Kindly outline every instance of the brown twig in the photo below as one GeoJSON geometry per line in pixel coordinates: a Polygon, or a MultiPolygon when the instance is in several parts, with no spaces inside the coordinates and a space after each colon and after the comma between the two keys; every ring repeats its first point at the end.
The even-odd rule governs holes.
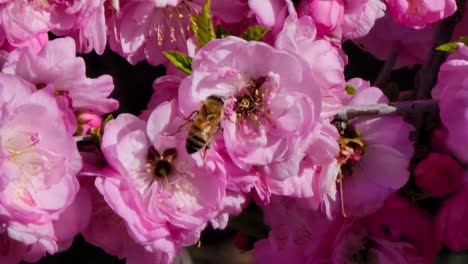
{"type": "Polygon", "coordinates": [[[349,120],[357,117],[370,116],[376,116],[391,115],[405,113],[414,113],[433,112],[438,109],[438,100],[418,100],[416,101],[412,101],[394,102],[387,104],[364,105],[354,106],[347,106],[343,107],[335,117],[340,120],[349,120]]]}
{"type": "Polygon", "coordinates": [[[390,79],[393,68],[398,58],[398,53],[397,51],[393,51],[385,62],[378,75],[373,85],[373,86],[377,87],[381,87],[383,85],[390,79]]]}

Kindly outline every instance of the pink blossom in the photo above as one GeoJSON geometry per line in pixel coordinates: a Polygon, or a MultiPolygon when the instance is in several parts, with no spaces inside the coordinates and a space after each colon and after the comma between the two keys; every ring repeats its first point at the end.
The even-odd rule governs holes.
{"type": "Polygon", "coordinates": [[[423,191],[428,193],[435,197],[444,197],[454,192],[460,188],[462,184],[463,173],[463,169],[460,164],[448,156],[436,153],[432,153],[417,165],[414,172],[416,183],[423,191]]]}
{"type": "Polygon", "coordinates": [[[291,197],[304,198],[308,207],[315,209],[324,209],[328,216],[331,216],[330,209],[330,203],[336,200],[336,170],[339,168],[336,162],[336,157],[339,151],[339,147],[337,143],[338,132],[331,124],[327,124],[322,127],[318,136],[317,140],[312,143],[300,164],[299,175],[287,178],[281,181],[270,178],[265,180],[270,187],[272,193],[291,197]],[[318,149],[322,150],[320,152],[316,151],[318,149]]]}
{"type": "Polygon", "coordinates": [[[397,195],[391,195],[385,202],[382,208],[368,218],[370,233],[372,236],[391,241],[397,241],[403,243],[407,243],[413,247],[412,253],[417,255],[426,263],[431,263],[437,255],[441,247],[441,243],[434,231],[434,221],[430,216],[417,207],[410,201],[397,195]]]}
{"type": "Polygon", "coordinates": [[[89,224],[82,233],[86,241],[104,250],[109,254],[122,258],[126,256],[130,244],[132,240],[127,231],[124,220],[115,213],[109,206],[104,199],[104,198],[93,185],[93,181],[88,181],[84,182],[82,187],[90,193],[92,205],[91,206],[92,209],[89,224]]]}
{"type": "Polygon", "coordinates": [[[257,241],[254,246],[253,256],[256,263],[279,263],[283,262],[298,263],[311,263],[327,256],[330,245],[334,239],[339,227],[344,219],[336,218],[333,223],[324,216],[315,211],[302,206],[301,200],[278,196],[273,196],[270,204],[264,208],[264,222],[270,226],[271,230],[267,239],[257,241]]]}
{"type": "Polygon", "coordinates": [[[354,39],[362,37],[366,35],[371,30],[378,19],[384,16],[386,8],[385,4],[380,0],[344,0],[344,9],[343,20],[341,26],[341,33],[343,38],[348,39],[354,39]]]}
{"type": "Polygon", "coordinates": [[[80,53],[88,53],[95,49],[97,54],[102,55],[106,46],[108,34],[106,24],[105,13],[106,5],[109,6],[105,0],[100,0],[80,1],[82,0],[64,1],[57,0],[51,1],[50,6],[44,7],[51,9],[51,14],[50,21],[53,26],[51,30],[54,34],[59,35],[72,37],[75,41],[77,48],[80,53]]]}
{"type": "Polygon", "coordinates": [[[47,33],[50,29],[50,12],[44,9],[41,1],[34,1],[31,4],[29,1],[17,0],[13,0],[0,4],[0,27],[6,41],[4,44],[4,48],[11,50],[20,47],[29,47],[36,51],[40,50],[47,41],[48,40],[47,33]]]}
{"type": "MultiPolygon", "coordinates": [[[[232,24],[239,23],[248,18],[253,13],[250,9],[249,2],[254,2],[256,1],[240,0],[217,0],[215,1],[211,1],[211,10],[213,15],[221,20],[226,23],[232,24]]],[[[203,5],[203,1],[202,2],[203,5]]]]}
{"type": "Polygon", "coordinates": [[[448,130],[447,145],[462,162],[468,163],[468,153],[466,150],[468,147],[468,121],[468,79],[467,75],[468,71],[468,48],[462,44],[459,44],[458,51],[450,55],[445,63],[441,67],[438,76],[438,81],[432,92],[432,97],[440,100],[440,117],[443,124],[448,130]]]}
{"type": "Polygon", "coordinates": [[[300,1],[298,5],[296,6],[297,12],[300,17],[304,15],[311,16],[317,28],[317,30],[320,35],[324,35],[331,32],[341,25],[344,12],[344,0],[312,0],[310,1],[300,1]]]}
{"type": "Polygon", "coordinates": [[[284,12],[286,5],[287,0],[249,0],[249,6],[254,13],[256,14],[257,20],[260,24],[269,27],[275,27],[275,25],[280,26],[283,24],[285,17],[280,15],[280,13],[284,12]]]}
{"type": "MultiPolygon", "coordinates": [[[[435,231],[439,238],[445,246],[454,251],[459,251],[468,249],[468,231],[466,223],[466,220],[468,216],[466,208],[468,201],[468,184],[465,182],[461,190],[454,195],[445,200],[437,213],[436,218],[435,231]]],[[[468,174],[465,170],[465,178],[468,174]]]]}
{"type": "Polygon", "coordinates": [[[50,225],[40,225],[28,224],[28,226],[22,225],[17,223],[0,220],[1,225],[0,230],[0,245],[2,246],[0,252],[0,261],[3,263],[17,264],[22,260],[30,262],[36,262],[46,255],[46,249],[51,255],[57,251],[57,246],[54,242],[50,244],[50,241],[54,241],[53,234],[54,230],[50,228],[50,225]]]}
{"type": "Polygon", "coordinates": [[[179,89],[179,101],[182,114],[186,116],[199,109],[201,104],[208,96],[213,95],[223,98],[224,102],[223,118],[221,119],[222,133],[228,154],[236,165],[247,171],[254,169],[263,175],[281,180],[298,173],[300,161],[304,155],[305,150],[317,134],[320,122],[321,93],[319,84],[305,61],[294,54],[279,50],[260,42],[249,42],[233,37],[211,41],[196,53],[192,64],[193,74],[185,79],[179,89]]]}
{"type": "Polygon", "coordinates": [[[279,262],[304,263],[330,263],[334,264],[351,263],[431,263],[440,248],[440,244],[434,235],[431,219],[408,201],[398,197],[391,198],[380,211],[366,218],[346,218],[338,217],[332,220],[317,212],[303,207],[302,200],[274,196],[270,205],[265,208],[264,213],[265,222],[271,227],[268,239],[257,241],[254,247],[253,255],[256,263],[275,263],[279,262]]]}
{"type": "Polygon", "coordinates": [[[185,143],[187,128],[180,132],[176,132],[184,121],[179,117],[176,110],[177,102],[173,101],[160,104],[150,116],[147,124],[142,120],[128,114],[122,114],[107,124],[102,143],[102,149],[105,157],[111,167],[115,172],[108,170],[96,179],[96,185],[112,209],[125,220],[131,236],[146,249],[158,254],[167,255],[167,263],[172,259],[181,246],[186,246],[196,243],[200,232],[209,220],[217,214],[221,207],[221,202],[224,196],[226,174],[221,157],[211,150],[206,153],[205,161],[200,155],[190,155],[186,152],[185,143]]]}
{"type": "Polygon", "coordinates": [[[162,51],[169,50],[174,50],[182,52],[186,52],[186,41],[191,35],[189,16],[197,13],[201,6],[193,2],[176,0],[178,1],[126,1],[121,4],[120,9],[111,20],[115,21],[114,25],[116,32],[116,36],[109,38],[109,42],[111,49],[120,54],[133,64],[145,59],[152,65],[156,65],[168,62],[167,58],[163,55],[162,51]]]}
{"type": "Polygon", "coordinates": [[[91,79],[86,77],[84,60],[76,55],[75,44],[71,38],[62,38],[48,42],[40,52],[36,54],[33,50],[27,49],[20,53],[17,61],[14,67],[10,66],[2,70],[7,73],[15,74],[32,83],[39,89],[49,85],[53,85],[56,95],[61,95],[70,98],[72,105],[74,109],[88,109],[100,114],[111,112],[117,109],[118,103],[116,100],[107,98],[114,88],[111,76],[107,75],[103,75],[96,79],[91,79]]]}
{"type": "Polygon", "coordinates": [[[23,259],[30,261],[34,261],[44,255],[46,250],[50,255],[58,251],[59,234],[54,231],[54,221],[59,221],[61,216],[72,203],[79,189],[79,185],[76,176],[82,165],[81,158],[77,150],[72,134],[77,128],[72,125],[75,121],[73,113],[68,109],[66,99],[52,96],[53,90],[50,86],[36,92],[33,85],[15,76],[0,74],[1,83],[0,88],[0,108],[2,112],[0,116],[0,188],[0,217],[11,238],[31,246],[34,252],[23,259]]]}
{"type": "Polygon", "coordinates": [[[345,93],[343,87],[345,86],[344,71],[344,67],[347,62],[347,58],[341,48],[335,46],[326,39],[317,39],[315,27],[311,18],[306,16],[298,19],[292,14],[285,22],[283,29],[277,36],[275,47],[289,51],[298,54],[306,60],[313,72],[322,85],[322,96],[323,100],[321,116],[326,119],[331,119],[342,106],[341,100],[345,93]]]}
{"type": "Polygon", "coordinates": [[[80,188],[80,189],[74,200],[72,204],[66,208],[64,212],[60,214],[59,220],[54,221],[53,225],[54,229],[54,233],[57,238],[58,245],[59,251],[63,251],[68,250],[71,246],[76,235],[77,235],[83,231],[89,223],[91,214],[91,206],[92,198],[90,192],[85,188],[80,188]]]}
{"type": "Polygon", "coordinates": [[[402,25],[415,28],[420,28],[436,22],[451,15],[457,10],[456,0],[386,0],[390,13],[395,21],[396,21],[402,25]]]}
{"type": "Polygon", "coordinates": [[[432,48],[433,37],[435,30],[435,26],[428,26],[422,29],[413,29],[397,24],[388,14],[377,21],[376,24],[370,32],[362,38],[355,40],[357,43],[367,51],[371,53],[380,60],[388,60],[393,53],[397,53],[397,59],[394,68],[406,67],[411,67],[417,64],[422,64],[426,60],[428,55],[432,48]],[[379,45],[375,45],[375,43],[379,43],[379,45]]]}
{"type": "Polygon", "coordinates": [[[172,100],[177,98],[177,93],[181,82],[181,78],[177,76],[171,75],[168,75],[157,78],[153,83],[153,94],[149,102],[146,110],[141,113],[139,117],[144,120],[148,120],[149,117],[153,110],[159,105],[164,102],[172,100]]]}
{"type": "MultiPolygon", "coordinates": [[[[404,122],[401,117],[394,116],[376,118],[366,117],[354,119],[347,123],[340,122],[335,123],[340,133],[340,138],[338,142],[340,146],[340,153],[336,159],[340,167],[337,180],[342,182],[342,198],[345,214],[352,216],[363,216],[371,213],[378,209],[386,198],[405,184],[409,177],[409,168],[410,160],[413,154],[413,148],[409,136],[412,126],[404,122]]],[[[356,78],[347,82],[358,91],[353,95],[347,95],[344,101],[344,105],[362,105],[388,102],[379,88],[369,86],[369,82],[356,78]]]]}

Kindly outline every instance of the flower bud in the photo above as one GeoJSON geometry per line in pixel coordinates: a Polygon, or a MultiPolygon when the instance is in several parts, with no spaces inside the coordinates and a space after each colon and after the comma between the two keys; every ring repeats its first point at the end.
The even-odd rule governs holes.
{"type": "Polygon", "coordinates": [[[442,128],[438,128],[433,131],[430,144],[432,149],[433,150],[439,153],[447,154],[451,153],[447,145],[447,141],[448,131],[445,127],[440,127],[442,128]]]}
{"type": "Polygon", "coordinates": [[[450,157],[446,155],[435,153],[431,153],[430,155],[416,166],[415,173],[416,184],[424,191],[435,197],[444,197],[458,190],[462,184],[463,172],[461,165],[450,157]]]}
{"type": "Polygon", "coordinates": [[[91,134],[92,130],[100,127],[104,119],[100,116],[91,111],[85,110],[80,110],[76,112],[75,111],[76,118],[77,116],[78,128],[76,134],[77,135],[87,135],[91,134]]]}
{"type": "Polygon", "coordinates": [[[435,230],[437,235],[441,239],[445,246],[454,251],[464,250],[468,249],[468,225],[465,223],[468,216],[468,186],[466,183],[460,191],[443,202],[442,206],[437,213],[436,218],[435,230]]]}

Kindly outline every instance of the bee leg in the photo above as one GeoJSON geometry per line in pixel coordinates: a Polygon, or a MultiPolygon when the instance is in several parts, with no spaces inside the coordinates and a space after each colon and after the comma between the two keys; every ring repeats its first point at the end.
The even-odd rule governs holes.
{"type": "Polygon", "coordinates": [[[206,155],[209,145],[207,144],[204,149],[202,154],[203,164],[205,167],[206,165],[206,155]]]}
{"type": "Polygon", "coordinates": [[[182,118],[182,119],[190,121],[192,120],[193,115],[200,113],[198,112],[200,111],[196,110],[194,111],[186,118],[182,118]]]}
{"type": "Polygon", "coordinates": [[[185,120],[187,120],[182,124],[181,124],[175,132],[171,133],[166,133],[163,135],[168,136],[173,136],[181,131],[188,123],[193,122],[192,116],[199,113],[199,111],[193,111],[189,116],[188,118],[181,118],[185,120]]]}

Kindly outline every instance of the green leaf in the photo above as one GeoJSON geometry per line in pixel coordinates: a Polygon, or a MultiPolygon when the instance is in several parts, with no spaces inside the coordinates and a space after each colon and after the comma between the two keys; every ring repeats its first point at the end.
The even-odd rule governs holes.
{"type": "Polygon", "coordinates": [[[188,74],[192,74],[192,67],[191,69],[192,62],[192,58],[182,53],[175,51],[164,51],[163,54],[180,70],[188,74]]]}
{"type": "Polygon", "coordinates": [[[226,29],[219,25],[218,25],[215,30],[216,34],[216,38],[219,39],[225,38],[226,37],[230,35],[230,34],[226,29]]]}
{"type": "Polygon", "coordinates": [[[198,47],[202,47],[208,42],[215,39],[216,37],[215,31],[213,25],[210,9],[210,0],[207,0],[200,13],[196,16],[190,16],[191,25],[195,36],[198,42],[198,47]]]}
{"type": "Polygon", "coordinates": [[[457,42],[449,42],[438,46],[438,47],[435,49],[439,51],[452,52],[458,50],[458,47],[457,42]]]}
{"type": "Polygon", "coordinates": [[[438,46],[435,50],[449,52],[453,52],[458,50],[458,43],[462,43],[467,46],[468,46],[468,36],[463,36],[465,37],[461,37],[457,40],[452,42],[448,42],[438,46]]]}
{"type": "Polygon", "coordinates": [[[354,95],[356,92],[357,91],[356,88],[355,88],[351,85],[346,85],[345,88],[346,93],[350,95],[354,95]]]}
{"type": "Polygon", "coordinates": [[[266,33],[268,30],[269,32],[269,28],[257,25],[249,28],[242,34],[242,38],[248,41],[257,41],[261,40],[266,33]]]}

